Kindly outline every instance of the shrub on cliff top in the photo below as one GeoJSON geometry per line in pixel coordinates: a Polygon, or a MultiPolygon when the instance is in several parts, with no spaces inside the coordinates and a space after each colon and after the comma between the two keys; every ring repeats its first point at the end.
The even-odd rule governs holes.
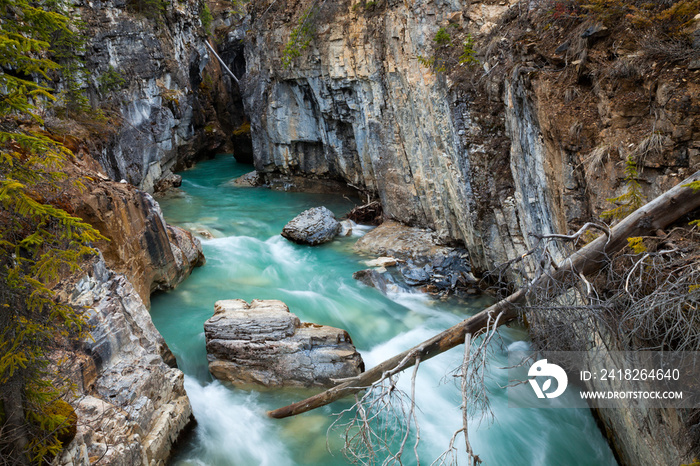
{"type": "Polygon", "coordinates": [[[209,6],[204,2],[201,9],[200,18],[203,27],[206,33],[209,34],[211,33],[211,26],[213,19],[209,6]]]}
{"type": "Polygon", "coordinates": [[[682,0],[658,2],[653,2],[646,0],[556,0],[551,7],[551,12],[554,19],[558,19],[562,17],[577,17],[585,18],[590,16],[609,27],[617,25],[627,25],[637,29],[647,29],[658,28],[665,34],[676,36],[682,35],[683,31],[700,11],[700,0],[682,0]]]}
{"type": "Polygon", "coordinates": [[[624,26],[639,30],[651,30],[656,29],[665,34],[677,38],[684,34],[684,30],[700,11],[700,0],[651,1],[647,0],[538,0],[539,8],[550,16],[554,21],[592,19],[609,27],[624,26]]]}
{"type": "Polygon", "coordinates": [[[316,4],[314,3],[301,16],[296,27],[291,32],[289,41],[286,44],[282,54],[282,64],[285,69],[290,66],[294,58],[301,56],[301,54],[310,44],[313,38],[314,24],[314,17],[317,12],[316,4]]]}
{"type": "Polygon", "coordinates": [[[476,56],[475,43],[473,38],[471,34],[467,34],[464,44],[462,52],[458,59],[459,64],[470,66],[478,65],[480,62],[476,56]]]}

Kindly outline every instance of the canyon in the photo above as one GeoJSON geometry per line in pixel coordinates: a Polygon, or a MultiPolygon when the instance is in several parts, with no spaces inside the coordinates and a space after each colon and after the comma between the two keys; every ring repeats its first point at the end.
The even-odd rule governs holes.
{"type": "MultiPolygon", "coordinates": [[[[89,176],[87,190],[71,194],[71,209],[111,240],[97,246],[102,254],[61,290],[75,304],[90,306],[93,337],[76,361],[75,381],[81,392],[74,407],[82,422],[78,435],[59,459],[59,464],[90,464],[99,457],[103,464],[165,464],[171,447],[191,422],[191,410],[174,357],[147,315],[151,292],[172,289],[204,260],[198,240],[189,232],[166,224],[153,195],[177,183],[177,172],[219,151],[252,159],[262,182],[279,190],[346,191],[381,203],[384,219],[431,230],[439,244],[466,249],[474,275],[478,276],[532,249],[536,234],[569,233],[611,207],[607,200],[626,192],[625,160],[636,159],[643,197],[654,198],[700,168],[700,72],[695,61],[700,53],[700,16],[684,26],[695,42],[687,56],[672,59],[652,47],[612,33],[592,19],[566,22],[543,13],[546,2],[432,0],[360,2],[268,1],[231,5],[211,1],[212,25],[202,25],[203,4],[193,0],[172,3],[158,22],[138,14],[121,0],[75,1],[73,11],[89,31],[83,59],[91,77],[82,86],[94,107],[103,107],[112,128],[99,136],[79,126],[71,131],[80,141],[71,169],[73,176],[89,176]],[[118,70],[124,84],[108,90],[98,83],[111,70],[118,70]],[[208,51],[207,40],[241,82],[232,79],[208,51]],[[472,40],[478,64],[458,59],[472,40]],[[296,44],[290,39],[309,23],[312,32],[296,44]],[[440,30],[448,33],[447,43],[436,40],[440,30]]],[[[643,412],[621,401],[619,410],[598,410],[601,427],[622,464],[682,463],[693,460],[688,434],[694,426],[685,413],[673,409],[643,412]]],[[[47,127],[66,129],[67,122],[47,118],[47,127]]],[[[565,257],[563,251],[551,250],[554,259],[565,257]]]]}

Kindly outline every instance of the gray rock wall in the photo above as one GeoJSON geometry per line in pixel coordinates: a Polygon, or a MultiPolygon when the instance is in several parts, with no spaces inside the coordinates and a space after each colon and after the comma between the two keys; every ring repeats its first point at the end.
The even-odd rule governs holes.
{"type": "MultiPolygon", "coordinates": [[[[83,59],[90,76],[83,85],[94,106],[102,108],[108,120],[107,130],[113,132],[95,155],[110,178],[118,181],[122,179],[148,192],[153,192],[158,181],[177,169],[190,165],[199,157],[215,152],[232,152],[232,129],[243,121],[242,113],[233,111],[230,105],[238,91],[228,76],[223,76],[219,65],[205,46],[206,37],[200,20],[200,1],[171,2],[165,14],[157,20],[136,11],[124,0],[106,0],[91,2],[76,0],[74,13],[85,22],[87,42],[83,59]],[[123,84],[108,88],[103,79],[111,72],[116,72],[124,80],[123,84]]],[[[222,46],[226,47],[230,41],[224,41],[222,46]]],[[[239,43],[233,36],[230,42],[239,43]]]]}
{"type": "MultiPolygon", "coordinates": [[[[418,57],[431,52],[436,31],[466,7],[462,2],[418,2],[408,6],[403,2],[393,2],[380,14],[372,16],[344,1],[329,7],[319,26],[312,46],[286,70],[281,63],[281,53],[300,7],[288,6],[286,12],[295,19],[285,23],[279,21],[280,11],[275,11],[253,20],[255,37],[246,50],[248,69],[244,94],[247,111],[251,120],[256,169],[264,173],[336,178],[380,198],[386,215],[403,223],[431,227],[442,239],[463,241],[471,253],[473,263],[483,269],[522,252],[527,245],[519,227],[543,226],[546,232],[555,230],[544,186],[540,185],[537,193],[511,198],[498,192],[499,199],[483,198],[484,210],[475,196],[478,170],[487,168],[475,166],[470,154],[483,149],[470,143],[466,133],[482,131],[471,110],[460,97],[451,94],[444,80],[421,65],[418,57]]],[[[510,132],[522,130],[522,153],[542,162],[542,150],[530,151],[529,144],[537,132],[536,126],[520,122],[518,112],[527,112],[526,104],[514,104],[512,108],[510,132]]],[[[540,166],[523,173],[514,161],[513,171],[518,177],[518,188],[544,178],[540,166]]],[[[493,6],[499,12],[508,6],[493,6]]],[[[530,166],[524,157],[519,163],[530,166]]]]}

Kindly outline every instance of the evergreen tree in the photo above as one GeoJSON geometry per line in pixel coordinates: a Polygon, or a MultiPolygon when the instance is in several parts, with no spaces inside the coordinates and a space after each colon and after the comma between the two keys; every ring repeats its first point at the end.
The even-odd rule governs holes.
{"type": "Polygon", "coordinates": [[[72,410],[59,409],[62,392],[53,386],[54,376],[49,369],[51,351],[69,339],[83,335],[86,330],[85,321],[80,311],[58,301],[52,288],[64,274],[76,271],[83,257],[96,253],[89,244],[103,238],[95,229],[56,206],[68,177],[61,169],[72,154],[64,147],[41,133],[23,129],[28,126],[42,124],[38,109],[55,99],[49,85],[49,73],[61,67],[51,58],[50,42],[56,37],[70,38],[74,35],[68,17],[60,13],[58,2],[49,0],[39,3],[22,0],[0,0],[0,161],[0,461],[4,464],[43,464],[61,451],[60,433],[68,431],[72,410]]]}

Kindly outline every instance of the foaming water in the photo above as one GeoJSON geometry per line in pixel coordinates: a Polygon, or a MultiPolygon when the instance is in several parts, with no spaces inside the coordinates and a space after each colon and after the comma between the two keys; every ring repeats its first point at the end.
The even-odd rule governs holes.
{"type": "MultiPolygon", "coordinates": [[[[244,173],[247,167],[238,166],[228,157],[219,157],[183,174],[182,193],[160,201],[167,221],[214,238],[201,240],[208,262],[175,290],[152,297],[152,316],[186,375],[186,387],[198,423],[194,436],[173,461],[174,465],[342,465],[351,463],[340,453],[343,443],[340,431],[327,432],[336,414],[350,405],[346,400],[290,419],[269,420],[264,413],[310,395],[305,391],[279,390],[246,391],[212,380],[207,368],[203,323],[212,315],[215,301],[222,299],[281,299],[303,320],[347,329],[368,368],[430,337],[489,305],[491,301],[483,296],[467,302],[437,302],[423,294],[403,291],[386,296],[352,279],[352,273],[364,268],[363,258],[352,253],[352,245],[368,228],[356,228],[351,237],[337,239],[331,243],[311,248],[290,243],[279,235],[285,223],[307,208],[324,204],[339,216],[348,211],[353,205],[341,197],[277,192],[256,188],[235,188],[228,181],[244,173]]],[[[488,380],[495,421],[479,423],[479,418],[470,420],[470,441],[486,465],[614,465],[612,455],[588,410],[534,410],[508,408],[504,392],[497,387],[507,383],[505,372],[497,368],[507,366],[507,347],[527,347],[525,331],[508,328],[502,332],[502,341],[492,346],[490,358],[491,375],[488,380]]],[[[416,382],[419,424],[422,432],[418,452],[421,463],[430,464],[447,446],[454,431],[461,427],[460,392],[451,374],[461,365],[461,349],[451,350],[421,365],[416,382]]],[[[416,464],[411,443],[401,461],[407,465],[416,464]]],[[[398,387],[410,391],[410,374],[401,376],[398,387]]],[[[464,465],[463,441],[456,443],[464,465]]]]}
{"type": "Polygon", "coordinates": [[[255,464],[263,466],[280,466],[295,464],[288,459],[289,454],[283,443],[269,443],[268,438],[279,430],[265,415],[256,393],[230,390],[217,381],[205,385],[191,377],[185,377],[185,388],[190,398],[198,422],[195,434],[196,438],[192,448],[181,456],[178,463],[212,466],[238,464],[255,464]]]}

